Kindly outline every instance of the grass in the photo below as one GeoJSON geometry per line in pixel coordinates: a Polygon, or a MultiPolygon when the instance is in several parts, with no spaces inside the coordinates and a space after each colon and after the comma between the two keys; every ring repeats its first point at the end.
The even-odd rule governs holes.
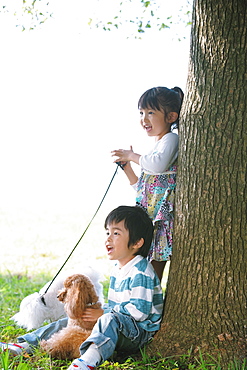
{"type": "MultiPolygon", "coordinates": [[[[1,335],[0,340],[6,342],[15,342],[17,337],[26,333],[24,329],[18,327],[10,318],[18,311],[20,302],[25,296],[39,290],[51,277],[41,273],[31,277],[27,275],[16,275],[9,272],[5,274],[0,274],[0,325],[1,335]]],[[[153,369],[164,370],[204,370],[208,369],[215,370],[223,370],[218,361],[207,356],[207,361],[201,353],[198,359],[192,359],[190,354],[174,358],[161,358],[157,356],[150,357],[146,355],[145,349],[138,354],[125,358],[118,358],[117,356],[101,365],[99,369],[114,370],[124,369],[129,370],[135,369],[142,370],[149,370],[153,369]]],[[[72,361],[64,361],[51,359],[49,355],[45,353],[38,348],[33,355],[18,356],[14,357],[9,355],[8,351],[0,353],[0,369],[7,370],[26,370],[37,369],[42,370],[55,369],[67,369],[72,361]]],[[[229,366],[227,370],[242,370],[247,369],[247,363],[242,364],[241,366],[236,363],[229,366]]],[[[104,281],[104,294],[107,295],[107,289],[108,281],[104,281]]]]}

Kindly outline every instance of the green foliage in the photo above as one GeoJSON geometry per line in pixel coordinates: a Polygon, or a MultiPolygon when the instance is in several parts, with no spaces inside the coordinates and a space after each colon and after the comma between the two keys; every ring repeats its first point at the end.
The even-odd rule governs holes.
{"type": "MultiPolygon", "coordinates": [[[[168,14],[168,1],[160,0],[152,0],[148,1],[142,0],[124,0],[119,2],[118,3],[118,7],[114,9],[115,14],[111,16],[110,12],[106,14],[105,19],[100,13],[98,17],[90,18],[89,22],[90,28],[100,28],[106,31],[113,31],[117,29],[122,29],[128,36],[141,37],[137,35],[145,33],[149,30],[158,29],[159,31],[172,27],[170,26],[176,27],[178,23],[182,23],[186,26],[191,26],[191,5],[189,1],[185,2],[177,14],[168,14]]],[[[99,0],[99,3],[105,1],[103,0],[99,0]]]]}
{"type": "MultiPolygon", "coordinates": [[[[191,5],[189,0],[185,1],[180,10],[174,14],[169,14],[167,8],[168,0],[152,0],[148,1],[142,0],[124,0],[114,1],[114,4],[108,0],[96,0],[96,5],[93,13],[89,18],[88,23],[89,27],[93,29],[97,28],[106,31],[114,31],[119,30],[124,31],[127,37],[131,37],[140,38],[140,35],[151,30],[163,30],[171,27],[176,27],[178,23],[188,26],[191,24],[191,5]],[[97,11],[98,7],[99,4],[99,11],[97,11]]],[[[53,16],[49,2],[44,0],[22,0],[22,6],[13,5],[6,0],[6,4],[0,8],[0,12],[5,13],[11,13],[15,15],[17,20],[16,25],[23,30],[34,30],[40,26],[53,16]]]]}
{"type": "Polygon", "coordinates": [[[17,4],[13,9],[13,5],[6,1],[6,5],[4,5],[0,8],[0,12],[5,13],[12,13],[16,18],[16,26],[21,28],[22,31],[27,30],[33,30],[37,28],[44,23],[54,15],[50,11],[49,6],[49,2],[42,0],[22,0],[22,5],[17,6],[17,4]]]}

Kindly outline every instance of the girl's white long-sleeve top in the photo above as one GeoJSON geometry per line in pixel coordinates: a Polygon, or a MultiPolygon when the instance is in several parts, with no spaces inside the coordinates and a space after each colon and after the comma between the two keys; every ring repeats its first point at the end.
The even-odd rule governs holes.
{"type": "Polygon", "coordinates": [[[174,163],[177,158],[178,154],[178,150],[179,138],[177,134],[170,132],[165,134],[161,139],[157,141],[153,149],[147,154],[140,157],[139,162],[142,169],[145,173],[152,174],[162,174],[169,170],[169,166],[174,163]]]}

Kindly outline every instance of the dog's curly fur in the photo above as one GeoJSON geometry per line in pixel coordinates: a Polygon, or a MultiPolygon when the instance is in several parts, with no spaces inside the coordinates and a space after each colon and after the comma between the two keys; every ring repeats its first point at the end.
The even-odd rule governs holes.
{"type": "Polygon", "coordinates": [[[85,309],[89,307],[92,308],[100,308],[101,304],[91,281],[87,276],[80,274],[75,274],[68,277],[64,282],[64,289],[59,292],[58,297],[59,301],[63,302],[65,310],[68,316],[68,325],[60,331],[52,335],[51,338],[46,341],[40,341],[41,348],[48,352],[52,357],[60,359],[71,359],[71,360],[80,356],[79,348],[82,343],[90,334],[95,322],[90,322],[82,320],[82,315],[85,309]]]}
{"type": "Polygon", "coordinates": [[[25,328],[29,331],[41,327],[44,322],[54,322],[66,316],[63,303],[56,298],[59,290],[63,289],[63,283],[67,277],[77,273],[88,276],[94,285],[95,291],[99,297],[99,301],[104,304],[103,287],[100,281],[100,275],[98,271],[89,266],[85,266],[81,265],[77,270],[69,270],[61,273],[55,278],[53,282],[49,282],[44,286],[40,290],[25,297],[20,304],[20,310],[10,319],[14,320],[17,325],[25,328]],[[45,303],[43,302],[42,297],[44,297],[45,303]]]}

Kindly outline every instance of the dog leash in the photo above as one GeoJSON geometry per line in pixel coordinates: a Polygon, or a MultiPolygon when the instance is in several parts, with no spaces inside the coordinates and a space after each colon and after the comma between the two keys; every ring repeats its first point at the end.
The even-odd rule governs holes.
{"type": "Polygon", "coordinates": [[[71,256],[78,245],[81,241],[91,224],[98,212],[109,190],[114,178],[116,175],[119,167],[123,170],[125,165],[120,162],[116,162],[117,166],[115,171],[103,197],[100,203],[93,216],[89,222],[83,233],[76,244],[75,245],[65,261],[56,274],[53,278],[43,294],[41,296],[41,300],[46,307],[45,297],[44,299],[44,297],[47,292],[52,284],[63,268],[71,256]]]}

